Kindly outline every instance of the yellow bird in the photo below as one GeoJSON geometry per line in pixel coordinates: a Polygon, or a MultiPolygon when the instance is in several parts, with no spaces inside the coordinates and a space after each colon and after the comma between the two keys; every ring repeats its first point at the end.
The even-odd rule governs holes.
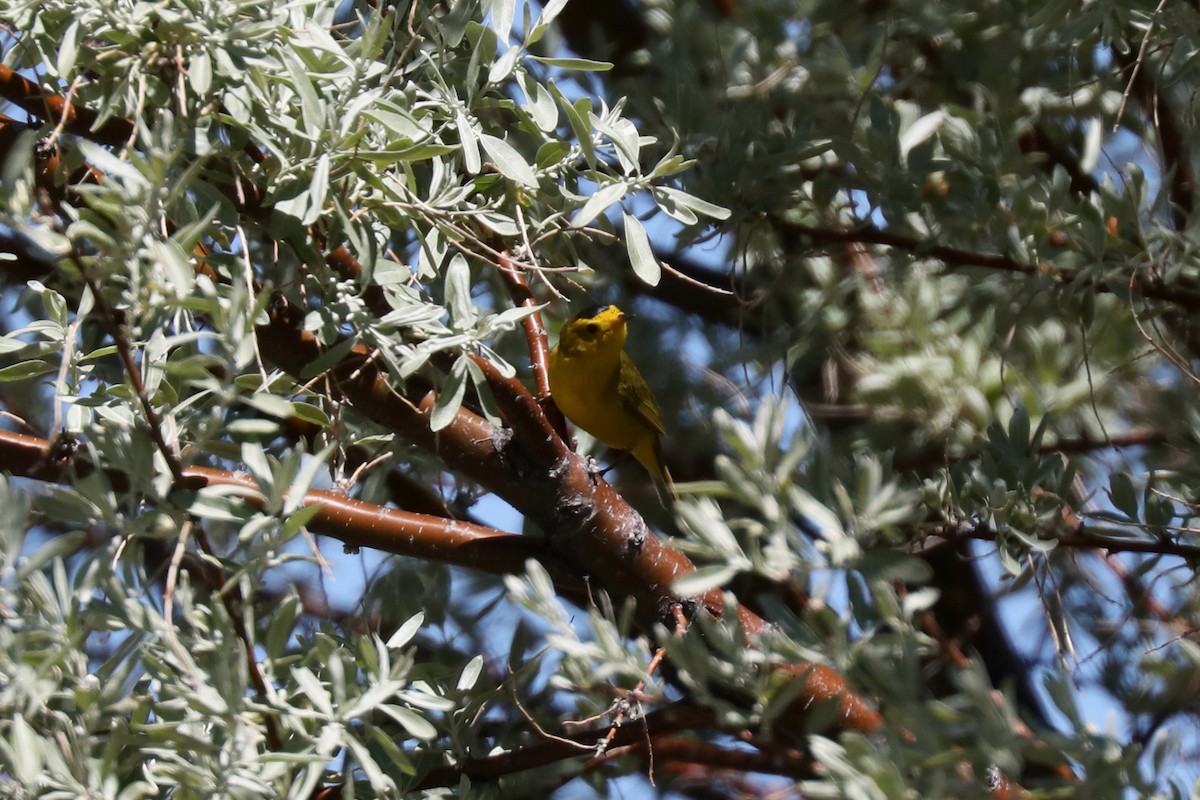
{"type": "Polygon", "coordinates": [[[562,327],[558,343],[549,356],[548,373],[551,394],[560,410],[568,419],[610,448],[629,451],[651,475],[660,499],[665,503],[667,494],[672,494],[670,475],[661,462],[660,436],[665,433],[659,406],[653,393],[633,362],[624,351],[629,316],[614,305],[600,305],[583,310],[562,327]]]}

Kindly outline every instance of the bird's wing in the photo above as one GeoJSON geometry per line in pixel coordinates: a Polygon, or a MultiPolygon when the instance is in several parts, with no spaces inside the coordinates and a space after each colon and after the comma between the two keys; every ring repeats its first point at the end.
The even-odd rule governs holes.
{"type": "Polygon", "coordinates": [[[627,354],[622,351],[619,375],[619,393],[623,404],[648,422],[660,433],[665,433],[660,407],[649,387],[627,354]]]}

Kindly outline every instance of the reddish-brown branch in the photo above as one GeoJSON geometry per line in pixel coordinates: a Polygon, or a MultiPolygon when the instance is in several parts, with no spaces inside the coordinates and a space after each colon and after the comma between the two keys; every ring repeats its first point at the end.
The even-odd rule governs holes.
{"type": "MultiPolygon", "coordinates": [[[[545,329],[539,312],[532,312],[523,322],[535,379],[537,397],[543,399],[549,396],[548,367],[548,355],[549,351],[545,329]]],[[[538,305],[522,272],[507,253],[502,253],[498,272],[515,306],[523,308],[532,308],[538,305]]]]}
{"type": "MultiPolygon", "coordinates": [[[[884,718],[859,696],[848,691],[844,679],[834,670],[824,665],[804,662],[777,665],[773,672],[803,681],[803,690],[798,700],[792,703],[784,720],[785,724],[799,722],[815,704],[836,703],[838,708],[837,727],[867,732],[874,731],[883,726],[884,718]],[[789,715],[794,715],[793,719],[785,719],[789,715]]],[[[787,725],[793,729],[802,728],[802,725],[787,725]]]]}
{"type": "Polygon", "coordinates": [[[990,785],[988,787],[990,797],[994,800],[1029,800],[1033,796],[1021,786],[1011,781],[1002,773],[997,770],[992,774],[988,776],[990,785]]]}
{"type": "Polygon", "coordinates": [[[529,393],[523,384],[514,378],[507,378],[490,362],[480,356],[470,355],[471,359],[482,371],[508,423],[522,433],[522,445],[536,450],[537,457],[544,463],[553,464],[571,456],[570,450],[553,426],[540,405],[529,393]]]}
{"type": "MultiPolygon", "coordinates": [[[[326,255],[326,263],[340,275],[346,278],[361,280],[362,267],[345,246],[340,246],[326,255]]],[[[381,316],[387,313],[390,309],[382,288],[377,284],[371,283],[363,286],[363,299],[369,309],[381,316]]],[[[314,245],[319,252],[326,250],[326,244],[323,236],[314,235],[314,245]]]]}
{"type": "MultiPolygon", "coordinates": [[[[354,547],[369,547],[392,553],[457,565],[496,574],[523,573],[528,558],[540,558],[556,578],[563,578],[575,596],[583,596],[581,583],[535,539],[461,521],[397,510],[362,502],[331,491],[311,489],[304,495],[303,506],[320,506],[308,526],[354,547]]],[[[61,481],[66,473],[62,464],[52,456],[52,441],[7,431],[0,431],[0,459],[9,473],[46,481],[61,481]]],[[[257,483],[248,475],[192,465],[184,468],[178,490],[194,491],[211,486],[225,486],[243,490],[236,495],[251,505],[261,506],[263,501],[257,483]]],[[[121,471],[106,469],[106,475],[117,491],[126,491],[130,483],[121,471]]],[[[86,476],[95,468],[84,459],[75,459],[71,468],[76,476],[86,476]]]]}
{"type": "MultiPolygon", "coordinates": [[[[499,381],[493,384],[514,429],[511,437],[465,409],[460,411],[449,425],[435,433],[428,424],[437,396],[429,390],[411,389],[407,396],[394,389],[363,346],[358,346],[327,376],[332,388],[359,411],[433,453],[454,470],[486,486],[546,530],[552,548],[600,578],[606,589],[639,597],[641,610],[652,619],[669,614],[670,585],[694,568],[689,559],[648,531],[638,514],[607,483],[595,477],[583,459],[569,452],[551,432],[533,399],[518,382],[499,381]]],[[[297,375],[322,353],[316,337],[293,326],[290,313],[275,313],[269,324],[258,329],[261,353],[277,365],[297,375]]],[[[719,615],[724,605],[719,591],[702,597],[703,604],[719,615]]],[[[763,629],[763,622],[752,615],[743,620],[752,633],[763,629]]]]}
{"type": "MultiPolygon", "coordinates": [[[[61,167],[61,147],[56,146],[34,147],[34,172],[35,184],[40,194],[46,198],[51,206],[62,199],[62,190],[57,181],[61,167]]],[[[0,157],[6,161],[12,148],[23,134],[37,129],[28,123],[16,120],[0,112],[0,157]]]]}
{"type": "Polygon", "coordinates": [[[135,128],[133,122],[112,116],[97,126],[98,115],[87,107],[69,102],[57,94],[42,91],[38,86],[6,66],[0,64],[0,96],[42,121],[55,126],[62,123],[64,131],[107,145],[121,145],[133,138],[135,128]]]}

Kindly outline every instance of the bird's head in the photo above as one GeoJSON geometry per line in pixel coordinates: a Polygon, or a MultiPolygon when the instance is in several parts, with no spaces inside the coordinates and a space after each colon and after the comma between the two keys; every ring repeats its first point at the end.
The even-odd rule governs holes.
{"type": "Polygon", "coordinates": [[[624,313],[616,305],[596,305],[581,311],[563,326],[560,333],[560,346],[572,352],[619,352],[624,346],[627,330],[626,322],[633,316],[624,313]]]}

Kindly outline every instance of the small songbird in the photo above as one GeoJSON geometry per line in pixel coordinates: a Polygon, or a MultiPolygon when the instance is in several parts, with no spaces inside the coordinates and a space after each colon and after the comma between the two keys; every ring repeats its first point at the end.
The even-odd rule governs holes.
{"type": "Polygon", "coordinates": [[[599,305],[581,311],[562,327],[558,343],[550,354],[548,372],[551,395],[559,409],[568,419],[610,448],[629,451],[652,476],[656,491],[663,503],[672,492],[670,475],[662,464],[660,438],[665,432],[660,408],[652,391],[632,361],[624,351],[629,316],[614,305],[599,305]]]}

